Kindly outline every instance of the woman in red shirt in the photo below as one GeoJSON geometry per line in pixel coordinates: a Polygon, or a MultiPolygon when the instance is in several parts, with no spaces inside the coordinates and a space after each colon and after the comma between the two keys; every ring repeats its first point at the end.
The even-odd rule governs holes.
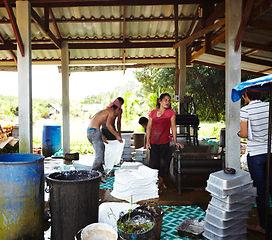
{"type": "Polygon", "coordinates": [[[170,143],[172,139],[170,132],[170,127],[173,137],[174,145],[179,146],[182,148],[184,147],[181,143],[177,143],[177,138],[176,117],[175,112],[170,108],[171,104],[171,96],[167,93],[163,93],[158,100],[158,108],[151,111],[149,115],[149,119],[147,127],[146,136],[147,143],[146,144],[146,148],[150,150],[150,155],[149,166],[154,169],[159,169],[159,187],[160,191],[166,187],[164,183],[164,178],[166,178],[168,174],[170,165],[171,158],[171,154],[170,143]]]}

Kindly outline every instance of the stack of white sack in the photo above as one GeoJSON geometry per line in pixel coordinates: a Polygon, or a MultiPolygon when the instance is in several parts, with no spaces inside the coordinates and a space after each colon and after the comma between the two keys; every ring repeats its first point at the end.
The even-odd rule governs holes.
{"type": "Polygon", "coordinates": [[[124,162],[120,169],[115,171],[115,180],[113,186],[113,190],[111,193],[112,196],[119,199],[125,200],[129,202],[135,203],[139,201],[150,199],[157,198],[159,197],[158,192],[158,188],[157,184],[158,178],[158,170],[152,169],[138,162],[138,163],[129,162],[124,162]]]}

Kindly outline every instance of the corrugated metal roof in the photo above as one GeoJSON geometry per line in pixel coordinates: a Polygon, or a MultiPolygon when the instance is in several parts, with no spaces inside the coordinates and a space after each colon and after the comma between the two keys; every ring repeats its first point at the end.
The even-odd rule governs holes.
{"type": "MultiPolygon", "coordinates": [[[[175,11],[173,1],[169,0],[161,1],[145,1],[153,4],[145,5],[143,1],[132,0],[124,3],[130,3],[123,7],[121,3],[115,0],[106,2],[113,6],[106,6],[105,2],[101,0],[101,5],[94,1],[60,1],[30,0],[34,10],[44,22],[44,9],[48,6],[54,15],[49,14],[49,29],[57,40],[68,42],[70,51],[70,64],[108,64],[111,60],[113,64],[132,63],[142,63],[175,64],[175,51],[173,47],[175,40],[175,11]],[[56,23],[57,29],[54,25],[53,19],[56,23]]],[[[260,73],[269,71],[272,66],[271,44],[272,40],[272,29],[263,27],[271,24],[272,18],[272,11],[270,7],[253,19],[250,19],[244,33],[242,41],[242,66],[244,70],[260,73]],[[254,47],[248,45],[257,43],[254,47]]],[[[35,21],[35,17],[32,14],[33,20],[31,25],[32,53],[33,64],[60,64],[61,51],[53,43],[53,41],[35,21]]],[[[178,22],[178,40],[184,39],[200,29],[203,24],[201,13],[206,6],[202,0],[196,1],[182,1],[189,4],[184,4],[180,1],[176,1],[178,8],[177,14],[178,22]]],[[[0,65],[11,64],[17,65],[13,57],[17,55],[16,42],[16,36],[13,30],[6,8],[0,0],[0,33],[4,42],[0,43],[0,65]]],[[[205,52],[192,62],[221,67],[225,64],[224,54],[226,45],[222,42],[213,48],[213,52],[205,52]]],[[[196,39],[187,51],[198,52],[206,38],[196,39]]],[[[15,5],[13,5],[13,11],[16,17],[15,5]]],[[[224,13],[217,17],[224,17],[224,13]]],[[[220,4],[215,4],[219,9],[220,4]]]]}

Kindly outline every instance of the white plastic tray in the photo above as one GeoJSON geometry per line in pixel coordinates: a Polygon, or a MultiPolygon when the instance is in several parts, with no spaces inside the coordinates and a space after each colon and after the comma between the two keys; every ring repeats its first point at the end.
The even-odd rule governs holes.
{"type": "Polygon", "coordinates": [[[242,240],[246,240],[247,238],[246,233],[241,234],[237,235],[230,235],[223,237],[218,236],[215,234],[207,230],[205,230],[202,235],[207,239],[216,240],[239,240],[237,239],[242,240]]]}
{"type": "Polygon", "coordinates": [[[210,174],[209,177],[208,182],[222,189],[227,190],[235,188],[242,186],[251,182],[252,180],[249,173],[243,170],[235,168],[235,174],[228,174],[223,171],[225,170],[218,171],[210,174]]]}
{"type": "MultiPolygon", "coordinates": [[[[219,199],[212,197],[211,201],[209,202],[213,205],[219,208],[228,212],[235,211],[251,211],[252,207],[252,203],[256,202],[254,201],[256,200],[251,200],[249,199],[247,203],[238,203],[228,204],[224,202],[219,200],[219,199]],[[241,210],[242,209],[244,210],[241,210]]],[[[255,198],[254,196],[253,198],[255,198]]]]}
{"type": "Polygon", "coordinates": [[[226,197],[243,191],[251,189],[253,186],[253,181],[250,182],[250,183],[243,185],[239,187],[226,190],[225,190],[222,188],[209,182],[208,183],[206,189],[206,191],[210,192],[212,194],[217,196],[221,198],[226,198],[226,197]]]}
{"type": "Polygon", "coordinates": [[[243,219],[236,218],[238,219],[233,219],[226,221],[222,220],[217,217],[210,214],[206,214],[205,218],[204,220],[210,224],[219,228],[224,229],[232,227],[238,224],[238,225],[242,226],[247,224],[247,218],[241,218],[243,219]]]}
{"type": "Polygon", "coordinates": [[[209,204],[207,208],[206,213],[215,216],[220,219],[226,221],[233,219],[249,218],[248,217],[248,211],[241,211],[243,208],[240,209],[240,211],[228,212],[226,212],[226,211],[216,207],[211,204],[209,204]]]}
{"type": "MultiPolygon", "coordinates": [[[[232,235],[234,237],[238,235],[244,234],[247,233],[247,224],[243,225],[244,226],[238,225],[224,229],[219,228],[212,225],[207,222],[205,222],[205,227],[204,225],[205,231],[203,232],[208,231],[213,234],[219,237],[226,237],[232,235]]],[[[233,239],[235,238],[230,238],[233,239]]]]}

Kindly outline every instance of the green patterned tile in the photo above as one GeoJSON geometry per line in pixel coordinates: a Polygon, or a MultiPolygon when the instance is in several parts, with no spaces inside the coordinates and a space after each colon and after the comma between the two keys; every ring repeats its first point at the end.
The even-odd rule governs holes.
{"type": "Polygon", "coordinates": [[[114,177],[109,177],[105,179],[104,182],[106,183],[101,183],[100,185],[100,189],[113,189],[114,177]]]}
{"type": "Polygon", "coordinates": [[[162,206],[162,207],[165,212],[163,218],[161,233],[161,239],[166,239],[170,240],[179,239],[188,239],[189,238],[185,238],[178,235],[178,231],[176,230],[176,226],[178,226],[180,222],[184,221],[185,219],[190,218],[204,219],[205,215],[205,213],[200,207],[196,206],[162,206]]]}

